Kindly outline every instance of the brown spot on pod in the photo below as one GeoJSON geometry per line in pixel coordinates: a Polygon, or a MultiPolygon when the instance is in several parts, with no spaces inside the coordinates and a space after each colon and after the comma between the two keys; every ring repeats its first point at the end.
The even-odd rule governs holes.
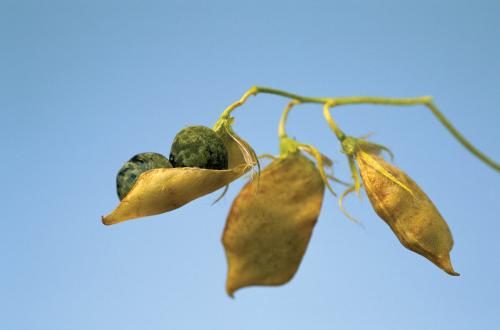
{"type": "Polygon", "coordinates": [[[222,239],[228,263],[228,272],[226,286],[227,291],[230,296],[239,288],[254,285],[280,285],[286,283],[293,277],[297,270],[307,247],[312,231],[320,212],[324,191],[324,184],[318,170],[312,161],[297,153],[282,159],[275,160],[261,171],[260,180],[252,180],[244,186],[232,204],[227,220],[222,239]]]}
{"type": "Polygon", "coordinates": [[[431,200],[411,178],[400,169],[388,163],[382,158],[373,154],[360,151],[356,154],[356,158],[364,185],[369,199],[377,214],[388,224],[402,244],[407,248],[427,258],[450,275],[460,275],[453,270],[450,258],[450,252],[453,246],[453,239],[449,227],[431,200]]]}

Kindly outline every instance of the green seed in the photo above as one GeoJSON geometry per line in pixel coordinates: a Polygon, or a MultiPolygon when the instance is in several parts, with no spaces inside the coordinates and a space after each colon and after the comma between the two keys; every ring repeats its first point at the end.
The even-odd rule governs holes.
{"type": "Polygon", "coordinates": [[[155,168],[171,168],[172,166],[167,158],[160,154],[151,152],[141,153],[136,155],[123,165],[117,175],[116,184],[117,182],[117,191],[119,199],[122,200],[128,193],[138,178],[142,173],[155,168]]]}
{"type": "Polygon", "coordinates": [[[223,170],[228,168],[228,153],[221,138],[210,128],[203,126],[191,126],[180,131],[175,137],[171,148],[170,157],[170,161],[174,167],[196,167],[201,168],[223,170]]]}

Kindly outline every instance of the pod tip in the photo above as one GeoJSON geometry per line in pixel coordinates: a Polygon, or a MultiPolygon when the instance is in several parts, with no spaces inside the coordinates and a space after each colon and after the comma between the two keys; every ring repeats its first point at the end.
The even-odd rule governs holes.
{"type": "Polygon", "coordinates": [[[437,257],[435,261],[436,265],[442,269],[447,273],[450,275],[455,276],[460,276],[460,274],[459,273],[454,271],[449,254],[444,256],[441,256],[437,257]]]}

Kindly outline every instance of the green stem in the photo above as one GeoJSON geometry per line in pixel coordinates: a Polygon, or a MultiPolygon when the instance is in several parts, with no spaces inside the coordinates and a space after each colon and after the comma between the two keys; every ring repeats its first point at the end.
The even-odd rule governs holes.
{"type": "Polygon", "coordinates": [[[287,105],[284,110],[280,119],[278,130],[278,135],[280,139],[283,138],[287,137],[286,130],[285,128],[287,119],[290,111],[294,106],[300,103],[300,102],[296,100],[291,100],[287,105]]]}
{"type": "Polygon", "coordinates": [[[333,107],[335,104],[332,102],[326,102],[324,106],[324,116],[331,129],[333,130],[336,136],[340,142],[341,143],[345,140],[346,136],[344,132],[340,129],[333,119],[330,113],[330,107],[333,107]]]}
{"type": "Polygon", "coordinates": [[[280,150],[280,157],[286,157],[288,154],[297,152],[299,149],[300,143],[288,137],[285,126],[286,126],[286,122],[290,111],[296,104],[301,103],[295,100],[291,100],[287,105],[283,111],[279,122],[278,131],[280,150]]]}
{"type": "Polygon", "coordinates": [[[434,115],[449,132],[468,150],[474,155],[491,167],[497,171],[500,171],[500,165],[498,164],[479,150],[472,145],[443,115],[432,101],[425,104],[431,110],[434,115]]]}
{"type": "Polygon", "coordinates": [[[364,96],[342,97],[327,98],[323,97],[306,97],[280,90],[266,87],[255,86],[251,88],[255,90],[255,94],[271,94],[285,97],[297,100],[303,103],[320,103],[322,104],[330,102],[336,105],[334,106],[356,104],[369,104],[392,105],[408,105],[425,104],[431,101],[433,97],[427,96],[412,98],[390,98],[380,97],[364,96]]]}
{"type": "Polygon", "coordinates": [[[390,98],[366,96],[342,97],[329,98],[319,97],[307,97],[268,87],[254,86],[246,92],[242,98],[228,107],[222,114],[218,124],[223,119],[229,119],[232,111],[243,104],[250,96],[260,94],[272,94],[293,99],[300,103],[316,103],[325,104],[329,103],[336,106],[358,104],[398,105],[401,106],[424,105],[431,110],[433,114],[440,122],[457,140],[461,144],[470,152],[486,164],[497,171],[500,171],[500,165],[480,151],[469,142],[443,115],[432,101],[432,96],[427,96],[412,98],[390,98]]]}
{"type": "Polygon", "coordinates": [[[258,86],[254,86],[255,90],[256,90],[256,94],[260,93],[263,94],[271,94],[281,96],[300,101],[302,103],[323,103],[327,102],[332,99],[328,98],[306,97],[299,95],[280,90],[272,88],[258,86]]]}

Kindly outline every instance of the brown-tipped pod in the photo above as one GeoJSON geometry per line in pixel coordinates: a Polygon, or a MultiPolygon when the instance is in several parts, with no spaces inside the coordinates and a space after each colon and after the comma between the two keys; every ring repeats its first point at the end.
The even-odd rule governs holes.
{"type": "Polygon", "coordinates": [[[313,162],[298,152],[272,162],[261,171],[260,179],[255,178],[244,186],[232,204],[227,220],[222,239],[228,263],[228,272],[226,284],[227,293],[231,296],[239,288],[255,285],[280,285],[289,281],[295,274],[305,252],[322,205],[324,190],[324,184],[317,168],[313,162]]]}
{"type": "Polygon", "coordinates": [[[356,158],[367,195],[376,213],[388,224],[402,244],[407,248],[425,257],[450,275],[460,275],[453,269],[450,258],[450,252],[453,246],[453,239],[449,227],[431,200],[411,178],[400,169],[388,163],[382,157],[362,150],[356,153],[356,158]]]}

